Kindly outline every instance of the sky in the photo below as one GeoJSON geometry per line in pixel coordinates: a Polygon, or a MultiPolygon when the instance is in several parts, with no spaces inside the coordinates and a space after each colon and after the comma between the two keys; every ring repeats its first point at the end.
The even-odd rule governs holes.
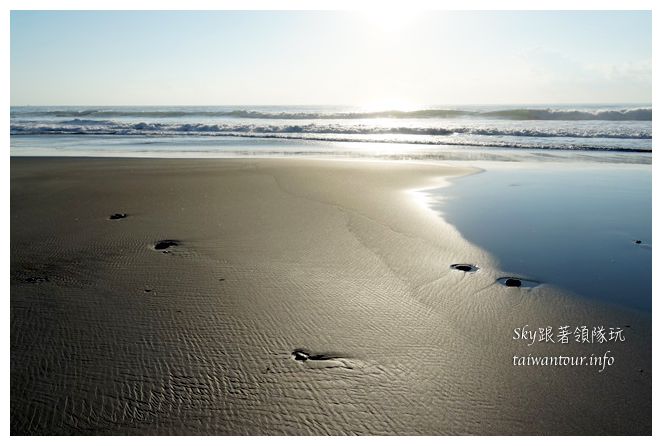
{"type": "Polygon", "coordinates": [[[652,25],[650,12],[614,11],[391,11],[12,11],[11,16],[11,105],[315,105],[328,104],[407,108],[435,104],[651,103],[652,84],[652,25]]]}

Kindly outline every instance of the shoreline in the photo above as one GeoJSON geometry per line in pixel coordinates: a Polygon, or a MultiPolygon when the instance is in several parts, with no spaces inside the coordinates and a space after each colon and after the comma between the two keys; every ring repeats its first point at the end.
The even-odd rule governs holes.
{"type": "Polygon", "coordinates": [[[470,170],[438,163],[373,161],[252,158],[203,159],[11,157],[11,433],[409,434],[553,434],[651,433],[650,318],[574,300],[550,286],[511,290],[495,282],[499,272],[488,255],[462,238],[454,227],[410,198],[411,190],[433,189],[470,170]],[[628,325],[627,343],[609,345],[617,362],[601,375],[591,369],[530,369],[510,365],[512,355],[532,353],[542,355],[603,353],[600,347],[548,345],[522,346],[512,340],[512,329],[526,324],[530,327],[567,324],[628,325]],[[479,264],[475,274],[452,270],[451,263],[479,264]],[[178,242],[166,253],[153,248],[158,239],[178,242]],[[624,410],[618,420],[608,419],[616,399],[624,410]],[[529,418],[533,407],[545,407],[534,420],[529,418]],[[113,213],[127,213],[126,219],[107,220],[113,213]]]}
{"type": "Polygon", "coordinates": [[[293,158],[305,158],[341,160],[346,158],[391,161],[403,161],[407,160],[444,162],[449,161],[574,161],[652,164],[652,150],[597,150],[584,148],[492,146],[457,144],[441,144],[390,142],[356,142],[254,137],[206,136],[160,136],[156,137],[131,135],[12,135],[10,139],[10,156],[23,157],[88,157],[111,158],[190,159],[293,158]],[[85,150],[80,149],[83,141],[85,150]]]}

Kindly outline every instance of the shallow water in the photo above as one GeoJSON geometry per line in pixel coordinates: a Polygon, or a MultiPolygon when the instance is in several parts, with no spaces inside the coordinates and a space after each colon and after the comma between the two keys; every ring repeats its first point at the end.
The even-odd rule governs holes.
{"type": "Polygon", "coordinates": [[[218,136],[159,136],[99,135],[11,135],[10,156],[60,156],[115,157],[176,158],[284,157],[344,158],[363,159],[441,161],[450,160],[477,161],[583,161],[630,164],[651,164],[652,153],[614,150],[576,150],[528,149],[509,147],[486,147],[451,145],[303,140],[289,139],[218,136]]]}
{"type": "Polygon", "coordinates": [[[651,167],[643,165],[567,163],[563,164],[495,163],[479,174],[455,179],[450,187],[429,191],[434,207],[469,240],[493,254],[505,273],[557,286],[585,297],[650,312],[652,302],[651,229],[651,167]]]}

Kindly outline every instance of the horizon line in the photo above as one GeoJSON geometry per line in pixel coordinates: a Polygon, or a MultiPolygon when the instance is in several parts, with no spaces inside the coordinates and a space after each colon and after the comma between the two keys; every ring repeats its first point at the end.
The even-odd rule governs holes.
{"type": "MultiPolygon", "coordinates": [[[[235,106],[268,107],[286,106],[293,107],[364,107],[363,105],[357,104],[342,104],[322,103],[306,104],[284,103],[273,104],[261,103],[236,103],[234,104],[10,104],[10,107],[237,107],[235,106]]],[[[428,104],[421,104],[419,109],[429,109],[429,107],[454,106],[525,106],[548,105],[645,105],[652,106],[652,101],[614,101],[612,102],[532,102],[524,103],[520,102],[506,103],[502,102],[488,103],[450,103],[428,104]]],[[[399,107],[383,107],[384,110],[389,110],[400,111],[399,107]]],[[[408,107],[409,111],[414,108],[408,107]]]]}

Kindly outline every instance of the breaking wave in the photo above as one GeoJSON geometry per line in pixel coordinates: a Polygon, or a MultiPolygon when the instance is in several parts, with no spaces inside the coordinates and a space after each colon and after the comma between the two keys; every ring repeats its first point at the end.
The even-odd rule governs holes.
{"type": "Polygon", "coordinates": [[[98,118],[152,118],[215,117],[261,119],[366,119],[388,118],[393,119],[460,118],[465,117],[514,120],[593,121],[597,120],[614,121],[652,121],[652,108],[631,108],[603,110],[534,109],[528,108],[483,111],[452,109],[427,109],[411,111],[390,110],[367,112],[308,112],[304,111],[288,112],[274,112],[243,109],[233,110],[206,110],[184,109],[169,110],[159,109],[111,109],[105,108],[32,110],[11,109],[11,117],[98,118]]]}
{"type": "Polygon", "coordinates": [[[30,121],[12,124],[10,128],[12,135],[67,134],[168,136],[173,135],[244,136],[270,134],[295,134],[368,135],[408,135],[431,136],[466,135],[526,137],[537,138],[597,138],[620,139],[652,139],[652,134],[648,130],[620,128],[609,131],[592,129],[543,129],[479,127],[390,127],[355,125],[327,125],[311,124],[293,125],[215,124],[193,123],[126,123],[104,120],[75,119],[51,123],[45,123],[38,121],[30,121]]]}

